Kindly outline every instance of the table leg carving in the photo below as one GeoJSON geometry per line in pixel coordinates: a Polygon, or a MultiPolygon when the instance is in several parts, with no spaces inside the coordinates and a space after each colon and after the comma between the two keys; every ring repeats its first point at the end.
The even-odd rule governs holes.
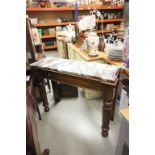
{"type": "Polygon", "coordinates": [[[41,97],[43,101],[44,111],[47,112],[49,111],[49,105],[48,107],[49,104],[47,98],[47,96],[45,88],[43,81],[42,80],[39,84],[39,90],[41,97]]]}
{"type": "Polygon", "coordinates": [[[112,102],[105,102],[103,103],[102,116],[102,135],[103,137],[107,137],[108,136],[109,126],[111,114],[112,104],[112,102]]]}

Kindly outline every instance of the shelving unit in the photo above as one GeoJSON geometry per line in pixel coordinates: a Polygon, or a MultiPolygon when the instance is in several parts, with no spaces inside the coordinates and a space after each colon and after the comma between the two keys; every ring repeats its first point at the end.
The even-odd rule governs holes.
{"type": "MultiPolygon", "coordinates": [[[[57,16],[61,16],[70,18],[73,17],[73,14],[76,9],[74,8],[65,7],[63,8],[57,8],[51,7],[53,8],[28,8],[26,9],[26,13],[31,17],[29,18],[34,18],[36,17],[40,20],[43,16],[43,20],[45,21],[40,21],[40,23],[34,24],[33,24],[35,27],[45,29],[43,28],[48,28],[52,27],[53,28],[57,26],[65,26],[69,24],[75,25],[78,22],[59,22],[61,23],[55,22],[57,16]],[[44,22],[46,23],[43,23],[44,22]]],[[[89,5],[85,6],[80,6],[77,10],[79,11],[79,15],[86,14],[87,14],[88,11],[93,10],[98,10],[105,11],[103,10],[112,11],[123,11],[124,7],[124,5],[117,6],[107,5],[89,5]]],[[[113,18],[115,19],[110,19],[96,20],[96,21],[98,24],[103,23],[115,23],[119,25],[124,20],[121,18],[113,18]]],[[[57,37],[53,35],[44,35],[40,37],[43,39],[43,42],[47,40],[54,39],[57,37]]],[[[111,30],[99,30],[95,31],[99,34],[100,33],[110,33],[113,31],[111,30]]],[[[56,46],[48,46],[44,47],[44,50],[55,49],[58,47],[56,46]]]]}
{"type": "MultiPolygon", "coordinates": [[[[89,5],[87,6],[79,7],[77,10],[97,10],[95,9],[100,10],[120,10],[124,8],[124,5],[117,6],[107,5],[103,6],[105,5],[95,5],[91,6],[89,5]]],[[[76,9],[74,8],[66,8],[68,7],[64,8],[59,7],[61,8],[56,8],[52,7],[54,8],[28,8],[27,7],[26,12],[40,12],[55,11],[73,11],[76,9]]]]}

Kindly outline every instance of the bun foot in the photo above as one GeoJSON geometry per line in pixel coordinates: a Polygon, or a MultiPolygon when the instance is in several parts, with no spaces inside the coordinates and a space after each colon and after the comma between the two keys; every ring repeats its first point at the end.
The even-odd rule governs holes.
{"type": "Polygon", "coordinates": [[[104,137],[108,137],[108,132],[104,132],[106,131],[102,132],[102,136],[104,137]]]}
{"type": "Polygon", "coordinates": [[[42,154],[43,155],[49,155],[49,149],[45,149],[42,154]]]}
{"type": "Polygon", "coordinates": [[[49,107],[47,105],[44,109],[45,112],[48,112],[49,111],[49,107]]]}

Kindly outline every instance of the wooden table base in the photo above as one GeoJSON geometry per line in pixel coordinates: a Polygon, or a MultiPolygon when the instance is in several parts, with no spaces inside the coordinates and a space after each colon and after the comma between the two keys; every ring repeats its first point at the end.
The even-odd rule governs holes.
{"type": "Polygon", "coordinates": [[[102,112],[102,127],[101,125],[102,132],[101,132],[103,137],[107,137],[108,135],[110,119],[115,115],[111,115],[112,109],[114,102],[114,93],[117,86],[118,80],[118,78],[114,81],[113,82],[100,80],[96,78],[90,78],[82,76],[66,73],[56,71],[47,69],[32,67],[32,71],[34,75],[35,79],[37,76],[37,81],[39,81],[39,87],[40,93],[43,99],[43,103],[44,109],[46,112],[50,110],[49,109],[47,97],[43,81],[44,78],[49,79],[52,81],[53,87],[54,96],[55,102],[58,102],[60,100],[59,93],[56,83],[58,82],[69,85],[79,87],[97,90],[97,91],[104,92],[103,95],[104,98],[102,112]]]}

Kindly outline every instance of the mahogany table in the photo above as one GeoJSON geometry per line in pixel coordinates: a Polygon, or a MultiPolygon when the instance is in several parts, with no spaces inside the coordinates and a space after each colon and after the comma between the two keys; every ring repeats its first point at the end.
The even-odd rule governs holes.
{"type": "Polygon", "coordinates": [[[40,86],[40,90],[43,97],[43,105],[45,109],[45,111],[49,111],[48,102],[44,85],[43,83],[44,79],[49,79],[52,81],[57,83],[58,82],[69,85],[74,86],[91,89],[101,92],[105,92],[103,94],[103,99],[102,118],[102,124],[101,128],[102,130],[101,132],[103,137],[107,137],[108,136],[109,126],[111,115],[113,102],[117,85],[118,85],[118,80],[119,72],[118,70],[118,75],[116,75],[116,79],[113,81],[103,80],[98,78],[85,76],[74,74],[70,73],[62,72],[55,70],[44,68],[36,66],[31,66],[33,75],[33,78],[37,81],[40,86]]]}

